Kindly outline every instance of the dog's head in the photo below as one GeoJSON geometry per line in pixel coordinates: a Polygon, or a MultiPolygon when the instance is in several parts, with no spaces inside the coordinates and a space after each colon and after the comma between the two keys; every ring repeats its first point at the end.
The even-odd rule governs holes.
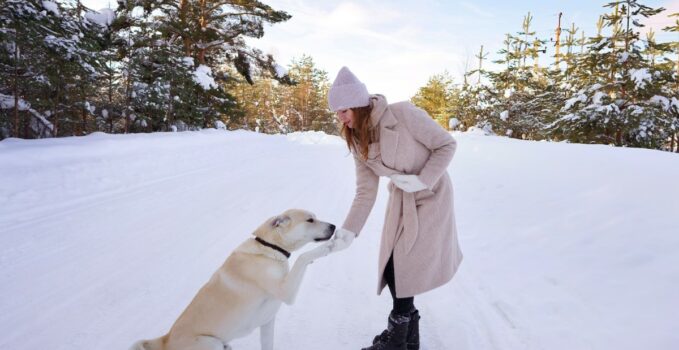
{"type": "Polygon", "coordinates": [[[255,231],[254,235],[279,246],[289,251],[294,251],[300,248],[306,244],[313,241],[318,242],[330,239],[335,230],[335,225],[318,220],[314,214],[305,210],[291,209],[275,217],[270,218],[255,231]]]}

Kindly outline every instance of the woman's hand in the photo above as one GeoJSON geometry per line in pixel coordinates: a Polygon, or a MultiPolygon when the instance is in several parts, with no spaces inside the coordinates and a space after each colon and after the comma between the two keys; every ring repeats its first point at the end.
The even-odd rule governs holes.
{"type": "Polygon", "coordinates": [[[428,187],[423,183],[421,182],[418,176],[414,175],[394,174],[395,175],[390,175],[390,177],[395,186],[406,192],[410,193],[420,191],[425,189],[428,187]]]}
{"type": "Polygon", "coordinates": [[[350,231],[343,229],[338,229],[329,243],[330,243],[330,251],[333,252],[343,250],[350,246],[356,236],[356,234],[350,231]]]}

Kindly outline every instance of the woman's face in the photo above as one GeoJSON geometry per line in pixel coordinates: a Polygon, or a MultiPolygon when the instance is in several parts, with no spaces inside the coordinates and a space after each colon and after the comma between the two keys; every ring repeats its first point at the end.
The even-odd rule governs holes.
{"type": "Polygon", "coordinates": [[[342,110],[338,110],[336,113],[338,119],[347,127],[351,129],[353,128],[354,118],[354,114],[353,110],[349,109],[344,109],[342,110]]]}

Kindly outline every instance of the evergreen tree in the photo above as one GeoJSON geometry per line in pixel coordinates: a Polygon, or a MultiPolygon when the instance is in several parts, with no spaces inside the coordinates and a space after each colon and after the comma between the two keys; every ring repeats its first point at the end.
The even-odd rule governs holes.
{"type": "Polygon", "coordinates": [[[14,101],[11,105],[13,120],[5,125],[10,125],[11,135],[19,137],[36,137],[79,134],[88,130],[88,114],[93,109],[88,100],[93,96],[94,91],[86,89],[87,85],[95,80],[101,68],[100,59],[97,54],[100,49],[99,34],[101,29],[86,19],[85,15],[90,11],[78,2],[54,1],[26,1],[4,0],[1,7],[2,24],[2,53],[2,75],[10,77],[7,81],[13,81],[12,86],[2,86],[4,96],[13,96],[14,101]],[[23,110],[24,118],[19,117],[23,110]]]}
{"type": "MultiPolygon", "coordinates": [[[[679,153],[679,40],[664,44],[660,44],[653,42],[654,53],[662,53],[664,62],[660,62],[658,65],[665,83],[659,83],[663,91],[661,95],[669,99],[667,100],[660,98],[656,100],[668,114],[671,121],[668,129],[669,141],[668,150],[679,153]],[[674,63],[668,56],[674,55],[674,63]]],[[[669,17],[674,18],[674,24],[662,29],[671,33],[679,33],[679,13],[672,13],[669,17]]]]}
{"type": "Polygon", "coordinates": [[[649,101],[658,90],[654,79],[656,71],[643,57],[638,28],[643,26],[639,21],[639,17],[649,17],[665,9],[654,9],[638,3],[636,0],[610,2],[606,7],[612,8],[612,13],[603,16],[603,24],[611,29],[610,37],[599,34],[590,40],[588,52],[578,63],[576,93],[564,104],[562,117],[552,125],[552,130],[560,130],[564,138],[578,142],[592,141],[644,147],[658,147],[664,140],[663,130],[667,128],[663,112],[658,106],[649,101]]]}
{"type": "Polygon", "coordinates": [[[315,64],[310,56],[304,55],[298,60],[293,60],[289,72],[290,77],[295,81],[295,85],[287,88],[291,93],[289,97],[288,121],[293,129],[299,131],[313,130],[322,131],[331,134],[337,134],[338,132],[334,116],[327,108],[327,91],[329,88],[327,73],[315,67],[315,64]]]}
{"type": "MultiPolygon", "coordinates": [[[[234,97],[228,94],[228,84],[235,82],[226,75],[229,66],[234,68],[252,85],[254,75],[267,75],[285,83],[291,83],[289,77],[277,74],[273,58],[247,46],[243,37],[262,37],[265,23],[277,23],[291,18],[287,13],[275,10],[258,1],[225,0],[215,1],[193,0],[189,1],[169,0],[121,0],[119,11],[132,20],[137,4],[142,8],[146,17],[153,17],[152,21],[141,24],[152,28],[142,40],[149,49],[149,55],[145,58],[153,85],[143,82],[153,95],[145,106],[153,109],[164,105],[169,112],[158,122],[153,122],[154,129],[161,129],[178,121],[193,127],[210,127],[225,116],[238,114],[234,97]]],[[[133,20],[125,21],[132,25],[133,20]]]]}
{"type": "Polygon", "coordinates": [[[507,65],[505,69],[499,72],[485,72],[491,85],[482,87],[481,94],[483,101],[477,124],[486,130],[491,129],[497,133],[517,138],[540,139],[546,121],[553,113],[554,109],[553,102],[556,88],[548,78],[547,70],[539,66],[538,62],[539,54],[545,52],[544,46],[545,41],[536,37],[531,25],[533,18],[529,12],[524,18],[521,31],[516,36],[508,35],[505,41],[506,48],[498,52],[505,57],[494,62],[507,65]],[[527,63],[530,58],[532,65],[527,63]]]}
{"type": "Polygon", "coordinates": [[[327,75],[325,71],[318,69],[310,56],[303,55],[300,59],[293,59],[288,71],[279,66],[278,70],[287,74],[295,83],[294,85],[282,84],[265,76],[255,78],[254,84],[250,85],[244,80],[230,90],[238,99],[238,103],[243,109],[243,128],[268,133],[285,133],[293,131],[303,131],[312,130],[323,131],[329,134],[337,134],[338,132],[334,116],[327,108],[327,91],[329,87],[327,75]]]}
{"type": "Polygon", "coordinates": [[[453,79],[447,71],[430,77],[426,85],[420,88],[416,94],[411,100],[412,103],[424,110],[444,128],[448,128],[450,113],[449,109],[453,96],[453,79]]]}

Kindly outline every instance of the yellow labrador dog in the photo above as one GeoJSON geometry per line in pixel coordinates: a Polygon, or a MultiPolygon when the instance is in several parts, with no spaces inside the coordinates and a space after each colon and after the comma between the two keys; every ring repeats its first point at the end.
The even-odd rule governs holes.
{"type": "Polygon", "coordinates": [[[274,320],[282,302],[289,304],[293,303],[308,265],[316,259],[330,253],[334,241],[321,245],[299,256],[290,270],[288,264],[289,252],[297,250],[309,242],[329,240],[335,231],[335,225],[317,220],[314,214],[307,211],[292,209],[266,221],[253,233],[255,237],[242,243],[227,259],[200,290],[166,335],[156,339],[139,341],[132,346],[131,350],[220,350],[231,349],[228,343],[233,339],[245,336],[260,327],[261,350],[273,350],[274,320]]]}

